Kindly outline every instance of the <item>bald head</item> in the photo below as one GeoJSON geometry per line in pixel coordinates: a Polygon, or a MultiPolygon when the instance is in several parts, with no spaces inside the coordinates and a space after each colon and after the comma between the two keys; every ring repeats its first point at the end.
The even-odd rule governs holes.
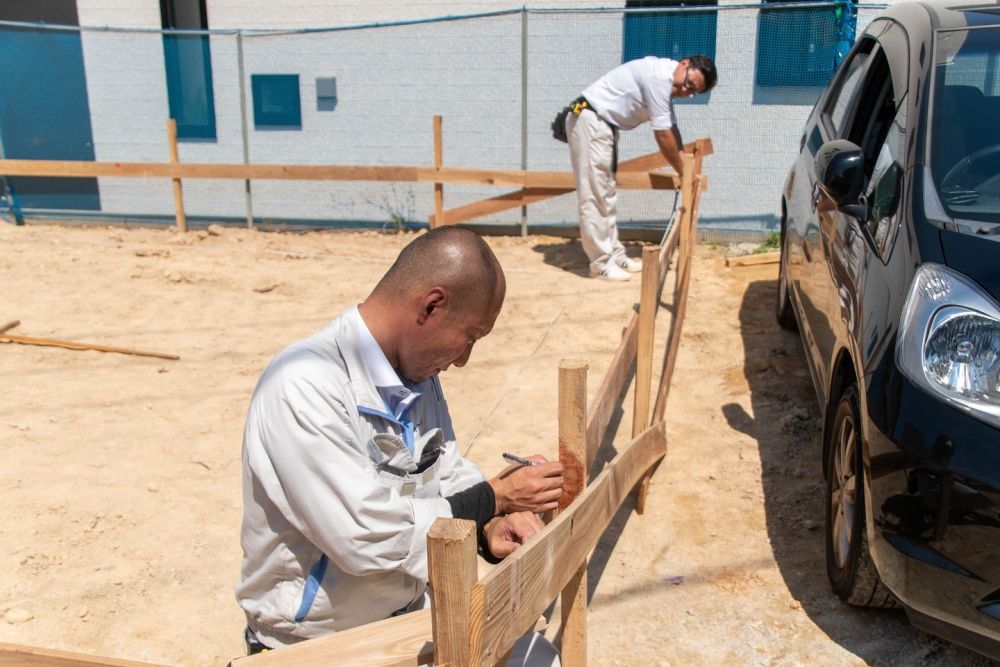
{"type": "Polygon", "coordinates": [[[421,382],[453,366],[463,367],[469,359],[475,343],[491,331],[503,304],[506,289],[504,275],[499,263],[489,246],[476,233],[453,227],[446,227],[429,231],[406,246],[366,300],[359,307],[360,314],[392,366],[402,377],[414,382],[421,382]]]}
{"type": "Polygon", "coordinates": [[[408,295],[423,293],[432,288],[439,287],[448,290],[454,306],[464,313],[497,309],[502,304],[505,288],[502,268],[488,244],[474,232],[456,227],[442,227],[430,231],[408,244],[374,289],[370,298],[391,302],[405,300],[408,295]]]}

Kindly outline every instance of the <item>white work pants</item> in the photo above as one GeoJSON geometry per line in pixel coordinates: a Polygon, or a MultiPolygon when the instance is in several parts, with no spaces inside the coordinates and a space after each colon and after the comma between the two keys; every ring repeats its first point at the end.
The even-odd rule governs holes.
{"type": "Polygon", "coordinates": [[[571,113],[567,115],[566,128],[572,166],[576,182],[581,242],[594,272],[601,272],[609,260],[625,256],[625,249],[619,240],[616,222],[616,203],[617,197],[615,175],[612,170],[615,142],[614,131],[590,109],[585,109],[577,115],[571,113]]]}

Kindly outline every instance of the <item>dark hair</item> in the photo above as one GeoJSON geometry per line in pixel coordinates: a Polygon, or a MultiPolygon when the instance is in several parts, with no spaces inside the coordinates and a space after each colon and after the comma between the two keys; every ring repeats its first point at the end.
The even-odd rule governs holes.
{"type": "Polygon", "coordinates": [[[703,92],[708,92],[717,84],[717,72],[716,67],[712,59],[704,55],[694,55],[684,58],[689,61],[689,66],[699,71],[703,74],[705,82],[705,88],[703,92]]]}

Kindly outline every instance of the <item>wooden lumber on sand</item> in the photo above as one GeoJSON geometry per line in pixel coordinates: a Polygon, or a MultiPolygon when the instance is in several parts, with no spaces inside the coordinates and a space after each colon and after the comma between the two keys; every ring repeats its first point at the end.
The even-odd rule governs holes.
{"type": "Polygon", "coordinates": [[[85,350],[161,358],[171,360],[179,360],[180,357],[176,355],[111,346],[89,343],[85,343],[63,340],[4,334],[0,334],[0,342],[10,342],[31,345],[54,347],[75,350],[85,350]]]}

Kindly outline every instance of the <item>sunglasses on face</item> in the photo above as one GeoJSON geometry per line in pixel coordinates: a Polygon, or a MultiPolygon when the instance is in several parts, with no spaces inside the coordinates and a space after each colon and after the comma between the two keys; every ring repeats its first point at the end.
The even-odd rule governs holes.
{"type": "Polygon", "coordinates": [[[699,94],[699,91],[697,85],[691,82],[689,77],[691,70],[688,66],[685,71],[685,76],[683,84],[683,88],[693,96],[699,94]]]}

